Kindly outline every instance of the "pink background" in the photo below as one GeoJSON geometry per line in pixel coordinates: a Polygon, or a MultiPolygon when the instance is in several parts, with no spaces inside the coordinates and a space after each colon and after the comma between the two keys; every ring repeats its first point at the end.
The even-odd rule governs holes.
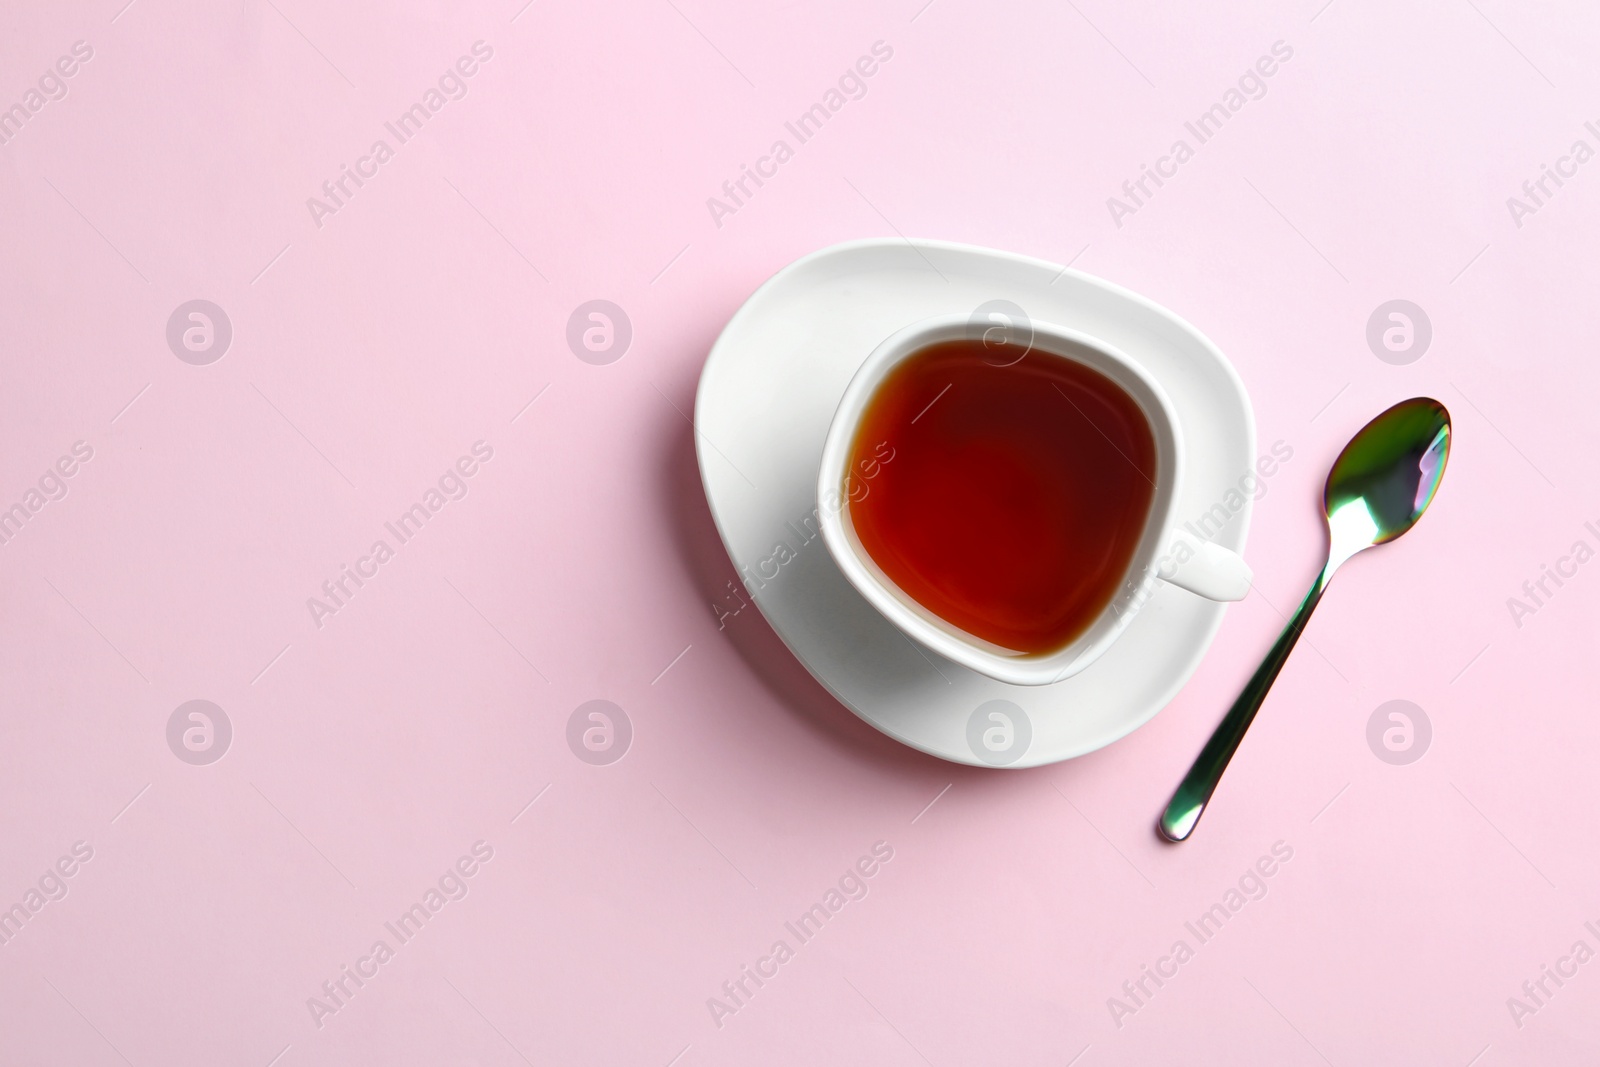
{"type": "Polygon", "coordinates": [[[1520,1020],[1506,1003],[1600,924],[1596,614],[1600,564],[1587,564],[1518,627],[1505,603],[1600,521],[1600,481],[1578,435],[1593,417],[1600,164],[1591,161],[1518,227],[1505,201],[1588,133],[1600,15],[1577,4],[1308,2],[1284,6],[900,2],[746,5],[708,0],[368,4],[108,2],[13,6],[0,19],[0,106],[16,102],[80,39],[94,55],[0,150],[1,508],[17,502],[80,439],[94,456],[0,551],[0,906],[10,907],[81,840],[94,854],[0,951],[0,1062],[96,1064],[697,1064],[1593,1063],[1600,1043],[1600,962],[1591,961],[1520,1020]],[[1295,451],[1257,506],[1248,549],[1260,592],[1232,609],[1203,668],[1171,707],[1125,741],[1072,763],[1010,774],[945,765],[882,738],[823,694],[752,611],[718,630],[711,606],[734,574],[709,522],[685,417],[707,348],[740,301],[786,261],[839,239],[900,233],[1001,247],[1075,265],[1171,306],[1225,350],[1250,388],[1263,451],[1280,438],[1295,451]],[[1456,450],[1436,507],[1415,533],[1341,573],[1191,843],[1167,848],[1151,832],[1158,809],[1317,568],[1322,475],[1349,433],[1393,400],[1437,395],[1455,414],[1456,450]],[[319,630],[305,604],[479,439],[495,453],[452,502],[319,630]],[[795,158],[718,228],[704,203],[881,39],[894,56],[795,158]],[[1294,56],[1143,208],[1116,226],[1105,202],[1281,39],[1294,56]],[[315,225],[305,204],[480,39],[494,56],[337,214],[315,225]],[[494,858],[320,1028],[306,1004],[481,839],[494,858]],[[706,1005],[879,840],[894,858],[720,1028],[706,1005]],[[1280,840],[1294,858],[1120,1027],[1107,1005],[1280,840]],[[597,697],[624,707],[635,735],[621,762],[591,767],[567,748],[568,715],[597,697]],[[225,308],[235,336],[220,362],[192,367],[167,349],[167,317],[196,297],[225,308]],[[635,334],[622,360],[590,366],[566,347],[567,316],[594,297],[622,305],[635,334]],[[1394,297],[1425,308],[1435,336],[1421,360],[1393,367],[1367,349],[1367,316],[1394,297]],[[196,697],[221,705],[235,733],[221,761],[192,767],[167,747],[168,716],[196,697]],[[1389,699],[1414,700],[1434,725],[1423,759],[1391,767],[1368,750],[1367,718],[1389,699]]]}

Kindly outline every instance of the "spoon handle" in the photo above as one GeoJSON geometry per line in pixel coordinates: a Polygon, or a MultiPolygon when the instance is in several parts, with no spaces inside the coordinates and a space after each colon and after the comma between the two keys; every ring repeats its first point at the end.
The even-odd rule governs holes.
{"type": "Polygon", "coordinates": [[[1265,658],[1211,736],[1175,792],[1157,824],[1161,834],[1170,842],[1182,842],[1191,834],[1220,779],[1331,579],[1334,567],[1331,561],[1323,569],[1265,658]]]}

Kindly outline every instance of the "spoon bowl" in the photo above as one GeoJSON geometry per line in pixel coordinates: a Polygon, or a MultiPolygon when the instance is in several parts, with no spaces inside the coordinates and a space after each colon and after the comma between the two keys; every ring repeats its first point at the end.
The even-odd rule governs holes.
{"type": "Polygon", "coordinates": [[[1360,548],[1390,542],[1407,532],[1420,519],[1436,493],[1449,456],[1450,416],[1440,402],[1427,398],[1414,398],[1393,406],[1372,420],[1348,443],[1331,468],[1324,490],[1324,510],[1335,550],[1342,535],[1353,544],[1371,527],[1370,537],[1360,548]],[[1347,509],[1355,510],[1347,519],[1347,509]]]}

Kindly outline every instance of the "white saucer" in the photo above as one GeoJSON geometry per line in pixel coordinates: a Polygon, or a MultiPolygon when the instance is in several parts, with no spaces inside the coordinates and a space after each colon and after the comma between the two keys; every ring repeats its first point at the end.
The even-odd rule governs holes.
{"type": "MultiPolygon", "coordinates": [[[[872,726],[910,746],[947,760],[974,765],[1029,767],[1064,760],[1105,746],[1144,724],[1172,699],[1196,669],[1222,620],[1225,606],[1164,585],[1109,651],[1083,673],[1049,687],[1011,686],[969,671],[910,641],[846,583],[817,533],[815,489],[824,439],[835,409],[856,369],[880,341],[909,322],[944,313],[969,313],[993,299],[1012,301],[1033,320],[1053,322],[1097,337],[1126,352],[1162,384],[1179,414],[1189,463],[1175,512],[1181,522],[1197,520],[1234,491],[1256,461],[1253,412],[1242,383],[1222,353],[1193,327],[1163,308],[1104,281],[1036,259],[947,242],[876,239],[837,244],[789,264],[755,292],[726,325],[703,368],[694,410],[700,472],[717,528],[755,603],[787,645],[825,688],[872,726]]],[[[1242,505],[1211,540],[1242,554],[1252,507],[1246,493],[1242,505]]]]}

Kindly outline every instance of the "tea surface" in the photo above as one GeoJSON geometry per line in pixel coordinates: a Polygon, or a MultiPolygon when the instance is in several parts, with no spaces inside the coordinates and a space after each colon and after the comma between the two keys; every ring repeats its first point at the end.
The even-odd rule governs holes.
{"type": "Polygon", "coordinates": [[[1140,407],[1120,386],[1093,368],[1037,350],[1006,367],[979,340],[956,340],[926,347],[895,366],[870,400],[852,445],[851,470],[878,469],[864,497],[849,504],[849,516],[866,552],[902,591],[939,617],[977,638],[1024,655],[1047,653],[1068,645],[1085,631],[1112,600],[1143,534],[1158,476],[1154,435],[1140,407]],[[881,441],[893,448],[893,461],[876,466],[881,441]]]}

